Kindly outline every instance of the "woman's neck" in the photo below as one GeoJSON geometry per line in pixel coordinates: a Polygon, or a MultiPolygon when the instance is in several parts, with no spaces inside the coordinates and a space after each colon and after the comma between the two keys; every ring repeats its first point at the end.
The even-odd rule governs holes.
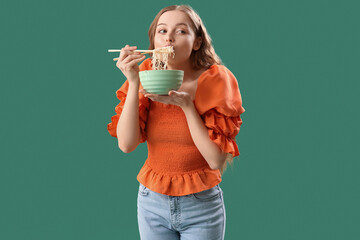
{"type": "Polygon", "coordinates": [[[183,70],[184,72],[184,81],[191,80],[192,80],[194,76],[198,71],[194,69],[193,68],[190,63],[189,61],[179,64],[175,65],[172,65],[168,64],[167,69],[170,70],[183,70]]]}

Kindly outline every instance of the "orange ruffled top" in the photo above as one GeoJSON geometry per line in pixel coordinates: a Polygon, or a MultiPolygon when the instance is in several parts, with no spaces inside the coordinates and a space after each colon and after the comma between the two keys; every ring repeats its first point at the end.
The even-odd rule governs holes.
{"type": "MultiPolygon", "coordinates": [[[[136,179],[152,191],[171,196],[182,196],[210,189],[221,182],[221,175],[219,170],[212,170],[193,142],[187,123],[185,115],[180,107],[173,105],[168,105],[145,98],[143,94],[139,93],[139,120],[142,138],[141,142],[147,141],[148,151],[148,156],[136,179]]],[[[198,79],[198,83],[194,101],[195,106],[207,129],[210,139],[217,144],[223,152],[231,153],[233,157],[240,155],[235,139],[242,123],[240,116],[245,110],[242,106],[242,99],[237,81],[233,74],[224,65],[212,65],[209,69],[202,73],[198,79]]],[[[116,137],[116,127],[125,102],[129,84],[127,80],[116,93],[120,102],[115,108],[116,115],[112,116],[111,121],[107,126],[111,136],[116,137]]],[[[151,70],[151,59],[146,59],[140,66],[140,71],[151,70]]],[[[144,88],[140,83],[140,89],[144,88]]]]}

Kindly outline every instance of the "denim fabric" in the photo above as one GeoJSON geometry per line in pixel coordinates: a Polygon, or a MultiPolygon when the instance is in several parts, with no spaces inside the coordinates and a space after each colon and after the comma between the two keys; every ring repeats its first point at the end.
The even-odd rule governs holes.
{"type": "Polygon", "coordinates": [[[139,187],[137,203],[138,226],[141,240],[173,240],[177,239],[186,240],[223,240],[225,234],[226,216],[222,190],[219,185],[207,190],[197,193],[181,196],[171,196],[160,194],[150,190],[140,183],[139,187]]]}

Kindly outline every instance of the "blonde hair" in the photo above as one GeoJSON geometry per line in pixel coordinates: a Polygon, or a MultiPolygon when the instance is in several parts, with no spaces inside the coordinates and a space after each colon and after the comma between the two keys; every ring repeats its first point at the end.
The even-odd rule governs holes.
{"type": "MultiPolygon", "coordinates": [[[[162,14],[168,11],[178,10],[184,12],[188,16],[191,21],[191,27],[195,34],[195,37],[201,37],[201,44],[199,50],[193,50],[190,57],[190,60],[194,69],[198,70],[204,68],[209,69],[213,64],[222,65],[223,64],[220,58],[216,53],[212,44],[212,40],[205,27],[200,17],[196,11],[192,7],[188,5],[173,5],[161,9],[155,17],[150,26],[148,31],[148,35],[150,44],[149,46],[149,50],[154,50],[154,40],[156,31],[156,27],[159,19],[162,14]]],[[[219,168],[221,175],[225,172],[228,162],[231,166],[233,162],[233,158],[232,154],[227,154],[226,158],[222,167],[219,168]]]]}
{"type": "Polygon", "coordinates": [[[227,163],[229,163],[232,167],[233,163],[233,158],[234,158],[231,153],[228,153],[226,157],[223,165],[219,168],[221,174],[222,176],[225,171],[227,167],[227,163]]]}
{"type": "Polygon", "coordinates": [[[199,49],[195,51],[194,49],[192,52],[190,58],[193,68],[197,70],[204,68],[208,69],[208,68],[214,64],[223,65],[221,60],[219,56],[215,52],[213,47],[211,38],[206,29],[201,19],[197,13],[188,5],[174,5],[163,8],[160,11],[155,17],[149,28],[148,33],[150,43],[149,50],[154,50],[154,40],[156,31],[156,27],[159,19],[162,14],[168,11],[176,10],[181,11],[187,14],[191,21],[191,27],[195,34],[196,38],[201,36],[201,44],[199,49]]]}

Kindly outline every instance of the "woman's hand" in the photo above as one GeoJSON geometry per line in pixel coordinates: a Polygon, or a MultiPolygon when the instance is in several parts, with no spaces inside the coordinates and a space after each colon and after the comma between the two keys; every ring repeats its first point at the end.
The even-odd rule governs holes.
{"type": "Polygon", "coordinates": [[[142,54],[134,51],[137,47],[136,46],[132,46],[126,45],[125,47],[121,49],[120,55],[116,65],[122,72],[128,80],[130,84],[131,83],[135,81],[139,82],[139,67],[137,63],[145,59],[145,55],[142,54]]]}
{"type": "Polygon", "coordinates": [[[144,96],[149,98],[153,101],[162,102],[160,103],[176,105],[182,108],[183,110],[193,104],[193,100],[189,93],[185,92],[180,92],[173,90],[169,91],[169,95],[160,95],[147,93],[144,89],[140,90],[140,92],[145,95],[144,96]]]}

